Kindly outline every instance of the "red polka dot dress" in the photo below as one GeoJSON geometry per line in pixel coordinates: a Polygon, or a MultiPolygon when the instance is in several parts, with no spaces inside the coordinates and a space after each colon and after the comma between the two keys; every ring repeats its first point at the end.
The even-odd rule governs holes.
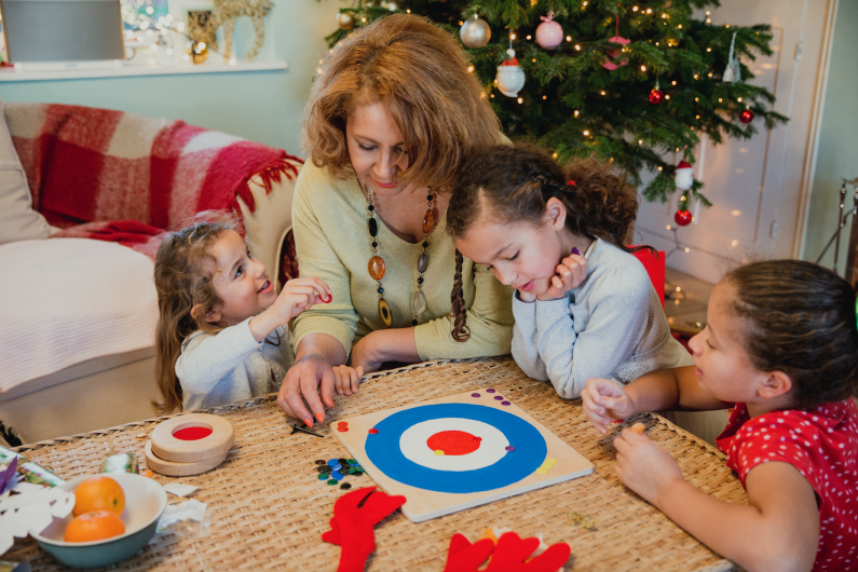
{"type": "Polygon", "coordinates": [[[764,462],[785,462],[794,466],[812,486],[819,499],[820,536],[813,572],[858,570],[858,410],[852,398],[838,402],[824,403],[809,411],[792,410],[772,412],[750,419],[745,404],[739,402],[731,414],[726,430],[717,438],[718,447],[727,454],[729,467],[737,473],[743,485],[750,470],[764,462]]]}

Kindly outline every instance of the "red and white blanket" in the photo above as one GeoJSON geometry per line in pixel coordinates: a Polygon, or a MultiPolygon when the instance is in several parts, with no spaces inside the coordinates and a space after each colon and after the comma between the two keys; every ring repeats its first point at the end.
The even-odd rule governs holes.
{"type": "Polygon", "coordinates": [[[117,111],[75,106],[48,104],[41,105],[5,103],[15,147],[27,174],[35,209],[44,215],[51,225],[64,229],[53,237],[82,237],[118,242],[154,257],[159,241],[157,236],[165,230],[175,230],[186,226],[196,213],[210,210],[239,212],[237,198],[241,198],[252,212],[256,207],[248,183],[251,177],[268,191],[283,176],[293,179],[302,161],[280,150],[225,134],[188,125],[178,120],[155,119],[117,111]],[[23,105],[17,115],[15,105],[23,105]]]}

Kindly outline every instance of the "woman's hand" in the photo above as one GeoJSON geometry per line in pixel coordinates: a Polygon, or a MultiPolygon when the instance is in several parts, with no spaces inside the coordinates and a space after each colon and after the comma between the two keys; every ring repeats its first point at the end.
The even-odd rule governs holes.
{"type": "Polygon", "coordinates": [[[371,332],[365,336],[356,344],[352,348],[350,360],[350,364],[354,369],[361,368],[366,373],[370,373],[378,370],[384,361],[390,361],[385,359],[382,348],[378,342],[385,332],[391,330],[380,330],[371,332]]]}
{"type": "Polygon", "coordinates": [[[590,378],[581,394],[583,410],[593,424],[602,434],[606,434],[611,423],[616,420],[623,419],[636,413],[634,404],[622,385],[614,381],[600,378],[590,378]]]}
{"type": "Polygon", "coordinates": [[[345,365],[333,366],[334,382],[335,390],[338,395],[343,395],[350,396],[359,392],[359,385],[364,374],[362,365],[355,368],[345,365]]]}
{"type": "Polygon", "coordinates": [[[537,299],[542,301],[555,300],[565,297],[568,291],[580,285],[586,277],[587,273],[587,266],[586,259],[579,254],[573,254],[561,260],[560,264],[556,268],[556,275],[551,278],[548,290],[544,293],[538,296],[537,299]]]}
{"type": "Polygon", "coordinates": [[[322,354],[316,353],[308,353],[294,364],[286,374],[277,397],[277,404],[290,416],[303,420],[308,427],[313,427],[313,416],[319,423],[325,419],[325,408],[333,408],[333,391],[335,380],[335,376],[331,366],[322,354]],[[304,400],[313,414],[308,409],[304,404],[304,400]]]}
{"type": "Polygon", "coordinates": [[[625,429],[618,438],[613,441],[617,451],[617,463],[616,472],[621,481],[628,487],[653,505],[660,508],[659,501],[665,491],[674,483],[685,481],[678,465],[668,452],[643,435],[641,435],[630,429],[625,429]]]}

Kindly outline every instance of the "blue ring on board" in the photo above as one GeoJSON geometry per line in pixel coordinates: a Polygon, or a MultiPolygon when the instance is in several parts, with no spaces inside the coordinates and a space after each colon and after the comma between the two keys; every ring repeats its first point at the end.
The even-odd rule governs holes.
{"type": "Polygon", "coordinates": [[[378,433],[367,435],[365,450],[370,461],[389,478],[414,487],[430,491],[462,494],[495,490],[517,482],[536,471],[543,463],[547,455],[547,445],[543,436],[534,426],[519,417],[505,411],[477,404],[446,403],[415,407],[392,414],[374,426],[378,433]],[[418,423],[443,418],[459,418],[480,421],[500,430],[515,450],[509,451],[497,462],[486,467],[469,471],[445,471],[429,468],[416,463],[405,457],[400,448],[399,441],[404,432],[418,423]]]}

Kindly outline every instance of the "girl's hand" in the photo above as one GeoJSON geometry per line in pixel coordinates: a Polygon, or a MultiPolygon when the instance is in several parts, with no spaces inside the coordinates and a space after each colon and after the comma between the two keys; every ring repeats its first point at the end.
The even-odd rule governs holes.
{"type": "Polygon", "coordinates": [[[625,391],[624,387],[615,381],[599,378],[590,378],[581,394],[583,410],[593,424],[602,434],[606,434],[611,423],[616,420],[626,418],[636,413],[634,404],[625,391]]]}
{"type": "Polygon", "coordinates": [[[617,462],[616,473],[622,482],[628,487],[653,505],[660,508],[659,501],[663,493],[674,483],[684,481],[682,473],[678,465],[669,453],[645,436],[641,435],[630,429],[625,429],[618,438],[613,441],[617,451],[617,462]]]}
{"type": "Polygon", "coordinates": [[[331,301],[332,294],[327,284],[315,277],[307,277],[294,279],[287,281],[278,297],[268,310],[284,325],[294,317],[316,304],[331,301]]]}
{"type": "Polygon", "coordinates": [[[371,332],[365,336],[356,344],[352,348],[350,359],[350,364],[354,369],[361,368],[366,373],[377,371],[385,360],[381,350],[375,342],[378,338],[377,334],[383,330],[371,332]]]}
{"type": "Polygon", "coordinates": [[[333,398],[334,374],[332,368],[323,355],[316,353],[312,353],[305,356],[293,365],[286,374],[277,397],[277,404],[288,416],[300,419],[309,427],[313,427],[313,416],[319,423],[325,419],[325,407],[333,408],[333,398]],[[304,404],[305,399],[312,414],[304,404]]]}
{"type": "Polygon", "coordinates": [[[580,254],[573,254],[561,260],[560,264],[556,268],[556,275],[551,278],[548,290],[536,299],[544,301],[559,299],[564,297],[568,291],[580,285],[586,277],[587,273],[587,267],[586,260],[580,254]]]}
{"type": "Polygon", "coordinates": [[[334,386],[338,395],[343,395],[350,396],[359,392],[359,385],[364,374],[362,365],[355,368],[345,365],[341,365],[333,367],[334,381],[334,386]]]}

